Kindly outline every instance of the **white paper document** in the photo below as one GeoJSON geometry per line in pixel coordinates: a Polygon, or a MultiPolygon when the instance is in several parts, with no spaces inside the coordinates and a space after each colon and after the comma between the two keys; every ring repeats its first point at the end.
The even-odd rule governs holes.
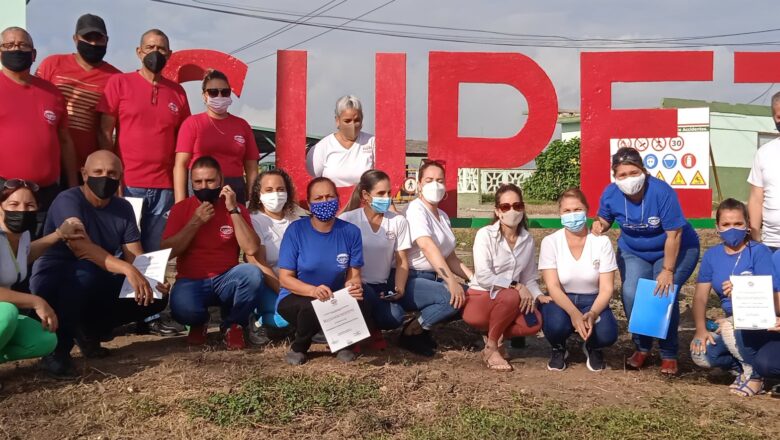
{"type": "Polygon", "coordinates": [[[369,337],[370,334],[356,299],[349,295],[347,288],[333,292],[333,298],[327,301],[313,300],[312,304],[331,351],[335,352],[369,337]]]}
{"type": "Polygon", "coordinates": [[[771,276],[730,276],[733,287],[731,298],[733,311],[734,325],[735,329],[767,329],[775,326],[776,320],[775,314],[773,285],[771,276]]]}
{"type": "MultiPolygon", "coordinates": [[[[168,260],[171,252],[170,248],[140,255],[135,258],[133,265],[138,269],[141,274],[145,276],[153,291],[155,299],[162,299],[162,293],[156,289],[157,283],[161,284],[165,282],[165,276],[168,260]]],[[[119,298],[135,298],[135,292],[126,278],[119,293],[119,298]]]]}
{"type": "Polygon", "coordinates": [[[140,221],[142,212],[143,204],[144,199],[139,197],[124,197],[131,205],[133,209],[137,226],[140,232],[140,221]]]}

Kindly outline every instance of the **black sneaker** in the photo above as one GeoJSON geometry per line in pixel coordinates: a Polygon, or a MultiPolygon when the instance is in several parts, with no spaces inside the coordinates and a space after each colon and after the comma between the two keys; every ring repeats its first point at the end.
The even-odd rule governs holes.
{"type": "Polygon", "coordinates": [[[352,362],[357,358],[357,354],[350,348],[346,348],[339,350],[336,354],[336,358],[340,361],[344,363],[348,363],[352,362]]]}
{"type": "Polygon", "coordinates": [[[302,364],[306,361],[306,357],[305,353],[297,352],[291,350],[285,354],[285,359],[286,363],[290,365],[297,366],[302,364]]]}
{"type": "Polygon", "coordinates": [[[587,359],[586,361],[586,365],[589,370],[595,372],[604,370],[606,367],[602,350],[592,349],[588,348],[585,342],[582,347],[587,359]]]}
{"type": "Polygon", "coordinates": [[[158,336],[165,337],[180,336],[185,330],[185,328],[177,323],[164,321],[160,318],[149,322],[141,321],[136,322],[136,329],[135,333],[140,335],[151,334],[158,336]]]}
{"type": "Polygon", "coordinates": [[[271,340],[267,333],[267,329],[261,325],[255,320],[250,320],[250,323],[247,327],[247,338],[251,345],[258,347],[262,347],[268,345],[271,341],[271,340]]]}
{"type": "Polygon", "coordinates": [[[434,350],[438,348],[438,344],[437,343],[432,336],[432,334],[430,330],[423,330],[423,331],[420,335],[421,339],[433,350],[434,350]]]}
{"type": "Polygon", "coordinates": [[[553,349],[550,359],[547,365],[547,369],[551,371],[564,371],[567,367],[566,360],[568,357],[568,352],[564,349],[553,349]]]}
{"type": "Polygon", "coordinates": [[[85,358],[104,358],[110,356],[110,350],[101,346],[100,339],[86,336],[83,333],[75,337],[76,346],[77,345],[85,358]]]}
{"type": "Polygon", "coordinates": [[[327,344],[327,340],[323,332],[321,331],[320,331],[313,336],[311,342],[315,344],[327,344]]]}
{"type": "Polygon", "coordinates": [[[50,377],[61,380],[71,380],[76,379],[79,377],[74,368],[70,356],[57,355],[53,353],[39,359],[38,368],[48,374],[50,377]]]}
{"type": "Polygon", "coordinates": [[[399,346],[417,355],[428,357],[433,357],[435,353],[434,349],[431,347],[424,334],[412,335],[406,335],[402,333],[399,338],[399,346]]]}

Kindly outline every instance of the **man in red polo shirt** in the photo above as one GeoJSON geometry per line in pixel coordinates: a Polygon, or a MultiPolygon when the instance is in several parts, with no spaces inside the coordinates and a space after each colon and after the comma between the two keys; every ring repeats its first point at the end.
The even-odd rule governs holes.
{"type": "Polygon", "coordinates": [[[76,46],[76,53],[50,55],[42,61],[35,75],[56,85],[65,97],[67,104],[69,133],[74,144],[79,168],[84,165],[87,156],[98,149],[97,135],[100,122],[100,118],[95,108],[110,77],[121,72],[116,68],[103,60],[107,49],[108,37],[106,27],[102,18],[87,13],[78,19],[73,40],[76,46]]]}
{"type": "Polygon", "coordinates": [[[257,266],[244,263],[238,264],[239,251],[243,250],[245,255],[255,257],[261,249],[260,241],[253,229],[247,210],[237,202],[236,194],[229,185],[223,186],[224,181],[219,163],[210,156],[203,156],[193,162],[190,172],[194,195],[176,204],[171,210],[163,236],[162,247],[172,249],[170,258],[177,258],[177,280],[174,285],[170,302],[172,317],[181,324],[191,326],[187,339],[190,344],[199,345],[205,343],[209,316],[208,306],[221,306],[223,320],[221,327],[225,332],[225,342],[229,350],[245,348],[244,329],[248,323],[250,314],[258,305],[258,295],[263,284],[263,274],[257,266]]]}
{"type": "Polygon", "coordinates": [[[49,82],[31,75],[30,68],[36,57],[33,41],[29,33],[20,27],[9,27],[0,33],[0,61],[2,68],[0,75],[0,96],[2,100],[0,107],[0,178],[4,179],[0,185],[7,179],[18,178],[35,182],[41,187],[38,193],[39,203],[37,236],[40,232],[49,206],[58,193],[61,168],[65,171],[66,182],[70,186],[77,185],[77,168],[73,146],[67,130],[67,117],[65,100],[59,90],[49,82]]]}
{"type": "Polygon", "coordinates": [[[140,46],[135,50],[142,63],[141,69],[133,72],[113,75],[106,85],[103,96],[97,106],[97,111],[102,113],[99,140],[101,148],[118,151],[125,167],[124,196],[144,198],[141,222],[142,246],[146,252],[159,250],[161,235],[165,225],[165,215],[171,208],[174,201],[172,173],[175,153],[176,136],[181,123],[191,114],[185,92],[180,85],[160,75],[171,52],[168,37],[159,29],[152,29],[142,35],[140,46]],[[119,128],[116,144],[113,138],[113,133],[118,124],[119,128]]]}

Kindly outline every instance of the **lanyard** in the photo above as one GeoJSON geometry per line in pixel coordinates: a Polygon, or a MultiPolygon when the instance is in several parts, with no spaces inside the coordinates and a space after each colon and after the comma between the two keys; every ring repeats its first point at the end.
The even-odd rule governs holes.
{"type": "Polygon", "coordinates": [[[17,277],[17,284],[21,279],[21,273],[17,259],[15,254],[10,244],[10,242],[6,236],[6,244],[9,250],[9,254],[14,265],[16,271],[17,277]]]}
{"type": "Polygon", "coordinates": [[[748,249],[749,253],[751,253],[751,257],[752,255],[752,251],[750,248],[749,244],[746,244],[744,248],[739,253],[736,261],[732,269],[731,274],[733,276],[740,261],[745,249],[748,249]]]}
{"type": "MultiPolygon", "coordinates": [[[[627,205],[627,198],[624,194],[624,201],[625,219],[625,223],[629,225],[631,225],[630,224],[627,205]]],[[[643,225],[644,223],[644,196],[641,202],[641,215],[639,225],[643,225]]]]}

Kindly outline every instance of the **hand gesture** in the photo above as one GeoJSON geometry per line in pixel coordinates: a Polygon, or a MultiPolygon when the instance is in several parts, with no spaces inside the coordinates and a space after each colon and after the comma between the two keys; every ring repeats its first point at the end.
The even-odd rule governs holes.
{"type": "Polygon", "coordinates": [[[727,280],[722,283],[722,287],[723,295],[727,297],[730,297],[733,289],[733,285],[731,281],[727,280]]]}
{"type": "Polygon", "coordinates": [[[605,229],[604,225],[600,219],[596,218],[592,223],[591,232],[593,235],[598,236],[602,235],[605,231],[605,229]]]}
{"type": "Polygon", "coordinates": [[[220,197],[224,197],[227,210],[230,211],[237,207],[237,198],[236,194],[229,185],[224,185],[220,193],[220,197]]]}
{"type": "Polygon", "coordinates": [[[56,231],[61,239],[66,241],[85,238],[86,234],[85,227],[79,218],[75,217],[71,217],[64,220],[61,226],[56,231]]]}
{"type": "Polygon", "coordinates": [[[518,284],[514,287],[518,292],[520,298],[520,302],[519,309],[523,314],[527,314],[535,311],[535,300],[530,292],[525,285],[518,284]]]}
{"type": "Polygon", "coordinates": [[[654,293],[654,295],[661,297],[662,296],[667,296],[672,292],[673,274],[671,271],[664,269],[663,268],[656,279],[657,284],[654,293]]]}
{"type": "Polygon", "coordinates": [[[537,297],[537,301],[541,304],[547,304],[554,301],[553,300],[552,297],[548,295],[539,295],[541,296],[537,297]]]}
{"type": "Polygon", "coordinates": [[[55,312],[43,298],[36,296],[37,300],[35,301],[34,310],[37,316],[40,318],[42,327],[51,332],[56,332],[58,325],[58,319],[55,312]]]}
{"type": "Polygon", "coordinates": [[[345,287],[347,288],[350,295],[351,296],[357,300],[363,300],[363,290],[362,285],[358,283],[354,284],[350,283],[347,283],[345,287]]]}
{"type": "Polygon", "coordinates": [[[715,345],[714,339],[711,333],[705,330],[697,330],[691,342],[690,349],[692,354],[698,355],[706,353],[706,345],[715,345]]]}
{"type": "Polygon", "coordinates": [[[590,312],[583,314],[579,312],[578,313],[570,317],[571,322],[575,330],[580,336],[584,340],[582,341],[587,341],[592,331],[594,318],[590,312]]]}
{"type": "Polygon", "coordinates": [[[320,285],[318,286],[314,286],[309,292],[309,296],[317,299],[321,301],[326,301],[332,298],[332,291],[328,286],[324,285],[320,285]]]}
{"type": "Polygon", "coordinates": [[[451,296],[450,301],[450,305],[457,309],[459,309],[465,305],[466,300],[464,291],[462,286],[456,281],[448,281],[448,289],[451,296]]]}
{"type": "Polygon", "coordinates": [[[209,202],[202,202],[196,209],[193,215],[192,221],[195,225],[200,226],[206,223],[211,220],[215,214],[214,206],[209,202]]]}
{"type": "Polygon", "coordinates": [[[127,271],[126,276],[127,280],[132,287],[135,293],[135,301],[140,305],[147,306],[155,301],[153,291],[148,281],[134,266],[130,266],[130,269],[127,271]]]}
{"type": "Polygon", "coordinates": [[[156,287],[155,287],[157,291],[158,291],[163,295],[167,295],[170,293],[170,289],[171,287],[170,283],[166,281],[167,282],[161,283],[157,283],[156,287]]]}

